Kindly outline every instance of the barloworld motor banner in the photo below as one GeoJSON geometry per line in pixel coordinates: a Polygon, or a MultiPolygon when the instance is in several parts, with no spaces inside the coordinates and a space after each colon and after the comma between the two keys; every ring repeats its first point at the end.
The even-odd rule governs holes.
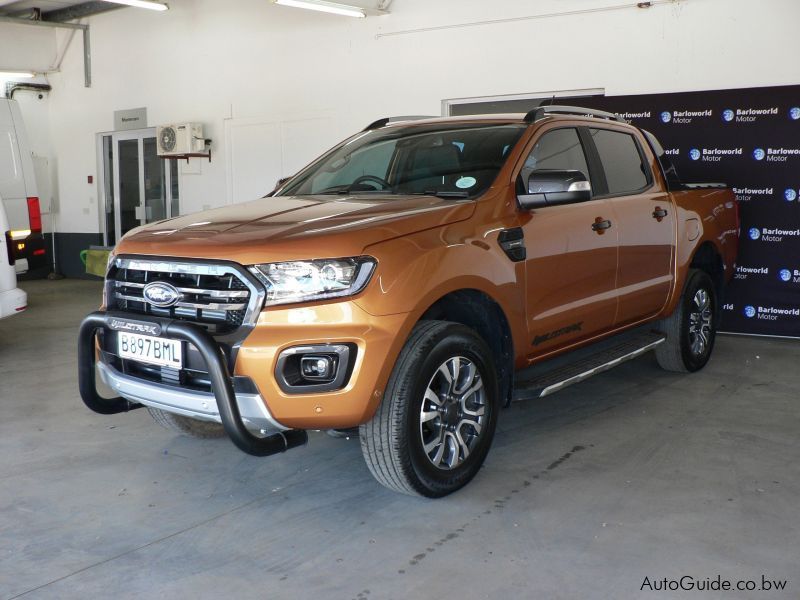
{"type": "Polygon", "coordinates": [[[774,87],[679,93],[558,99],[557,104],[574,104],[616,112],[634,124],[655,134],[673,160],[682,179],[687,182],[724,182],[733,188],[740,204],[742,225],[737,271],[726,292],[721,330],[738,333],[800,337],[800,86],[774,87]]]}

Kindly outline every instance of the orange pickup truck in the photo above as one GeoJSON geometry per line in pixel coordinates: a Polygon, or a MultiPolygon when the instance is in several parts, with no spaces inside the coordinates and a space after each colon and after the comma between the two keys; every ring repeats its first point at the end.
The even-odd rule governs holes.
{"type": "Polygon", "coordinates": [[[652,349],[664,369],[687,372],[702,369],[713,350],[723,288],[733,273],[740,231],[734,194],[721,184],[683,184],[656,138],[610,113],[551,105],[523,114],[376,122],[337,146],[260,200],[151,224],[130,232],[118,245],[109,262],[102,308],[84,319],[79,339],[79,382],[82,399],[95,412],[111,414],[145,406],[159,424],[196,437],[227,435],[244,452],[263,457],[307,443],[306,430],[357,428],[367,466],[381,484],[400,492],[438,498],[459,489],[475,476],[490,449],[500,408],[513,400],[546,395],[652,349]],[[95,386],[96,372],[118,397],[101,397],[95,386]]]}

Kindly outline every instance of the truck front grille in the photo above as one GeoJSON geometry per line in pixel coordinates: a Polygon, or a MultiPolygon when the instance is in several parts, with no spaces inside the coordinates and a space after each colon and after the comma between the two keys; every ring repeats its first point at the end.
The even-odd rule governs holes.
{"type": "Polygon", "coordinates": [[[212,334],[222,335],[233,332],[244,324],[253,322],[264,297],[244,270],[232,264],[173,262],[128,258],[117,258],[109,272],[106,283],[109,307],[134,313],[184,320],[204,326],[212,334]],[[157,307],[146,301],[143,296],[144,286],[154,282],[163,282],[173,285],[181,295],[180,299],[171,307],[157,307]]]}

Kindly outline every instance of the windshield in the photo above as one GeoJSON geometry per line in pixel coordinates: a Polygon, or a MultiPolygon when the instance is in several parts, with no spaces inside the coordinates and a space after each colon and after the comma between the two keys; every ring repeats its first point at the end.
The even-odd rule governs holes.
{"type": "Polygon", "coordinates": [[[313,164],[294,178],[280,191],[280,195],[379,193],[383,195],[424,194],[467,198],[479,195],[491,185],[509,153],[525,129],[525,125],[459,123],[385,128],[363,133],[351,139],[313,164]]]}

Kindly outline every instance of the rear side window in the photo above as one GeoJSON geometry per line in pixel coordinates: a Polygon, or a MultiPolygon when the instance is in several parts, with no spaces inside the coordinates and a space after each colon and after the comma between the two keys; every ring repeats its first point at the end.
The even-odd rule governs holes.
{"type": "Polygon", "coordinates": [[[666,179],[669,191],[682,189],[682,184],[674,164],[664,150],[660,143],[654,135],[648,131],[642,130],[659,162],[663,173],[666,179]]]}
{"type": "Polygon", "coordinates": [[[650,182],[649,170],[644,163],[638,146],[633,136],[629,134],[616,131],[590,128],[589,131],[596,147],[605,173],[609,195],[620,195],[636,192],[646,187],[650,182]]]}
{"type": "Polygon", "coordinates": [[[583,173],[588,179],[590,175],[583,149],[576,128],[564,128],[550,131],[542,135],[527,158],[521,172],[521,179],[525,186],[530,175],[534,170],[577,170],[583,173]]]}

